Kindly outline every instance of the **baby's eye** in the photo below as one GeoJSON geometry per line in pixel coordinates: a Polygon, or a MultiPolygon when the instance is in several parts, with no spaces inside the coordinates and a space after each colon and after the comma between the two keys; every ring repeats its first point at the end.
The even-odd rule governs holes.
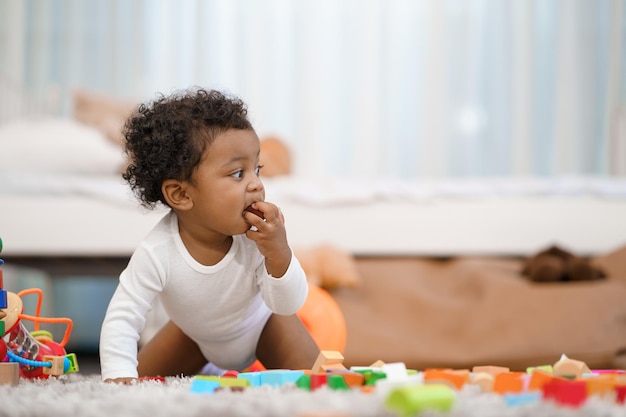
{"type": "Polygon", "coordinates": [[[257,166],[255,170],[255,173],[258,177],[260,174],[260,172],[263,167],[264,166],[260,165],[258,166],[257,166]]]}
{"type": "Polygon", "coordinates": [[[231,177],[239,179],[243,178],[243,170],[239,170],[231,174],[231,177]]]}

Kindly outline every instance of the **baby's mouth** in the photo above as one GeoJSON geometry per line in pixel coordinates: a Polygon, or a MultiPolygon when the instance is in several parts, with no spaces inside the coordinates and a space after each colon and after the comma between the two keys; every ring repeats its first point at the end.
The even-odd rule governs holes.
{"type": "Polygon", "coordinates": [[[262,219],[264,219],[264,213],[259,210],[252,208],[252,206],[250,205],[244,210],[256,215],[262,219]]]}

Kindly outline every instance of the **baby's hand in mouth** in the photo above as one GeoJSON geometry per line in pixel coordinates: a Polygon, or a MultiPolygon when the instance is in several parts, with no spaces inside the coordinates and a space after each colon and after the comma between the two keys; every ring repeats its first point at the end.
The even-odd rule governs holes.
{"type": "Polygon", "coordinates": [[[265,219],[263,212],[259,210],[252,207],[252,205],[250,205],[243,211],[246,211],[256,215],[262,219],[265,219]]]}

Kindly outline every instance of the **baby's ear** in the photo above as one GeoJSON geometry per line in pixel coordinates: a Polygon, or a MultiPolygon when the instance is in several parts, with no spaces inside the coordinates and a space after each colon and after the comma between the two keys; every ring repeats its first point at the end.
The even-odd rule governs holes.
{"type": "Polygon", "coordinates": [[[168,179],[163,182],[162,187],[162,192],[169,206],[174,209],[181,210],[187,210],[193,207],[193,202],[187,191],[186,183],[181,182],[173,179],[168,179]]]}

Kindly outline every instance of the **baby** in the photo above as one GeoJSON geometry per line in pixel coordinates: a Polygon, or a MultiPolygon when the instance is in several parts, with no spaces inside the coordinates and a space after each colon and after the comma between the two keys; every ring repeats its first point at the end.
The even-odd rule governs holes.
{"type": "Polygon", "coordinates": [[[312,367],[320,350],[296,315],[306,298],[308,289],[306,277],[287,240],[283,214],[277,206],[265,200],[265,191],[259,176],[260,141],[247,117],[247,108],[241,100],[214,90],[194,89],[160,97],[153,102],[140,106],[124,125],[125,149],[130,162],[123,176],[144,206],[153,207],[162,202],[171,209],[138,246],[120,277],[118,286],[110,302],[101,330],[100,347],[102,378],[106,381],[127,383],[140,376],[196,374],[208,362],[222,369],[243,370],[259,359],[266,368],[302,369],[312,367]],[[146,323],[146,315],[157,296],[171,320],[137,353],[139,336],[146,323]]]}

